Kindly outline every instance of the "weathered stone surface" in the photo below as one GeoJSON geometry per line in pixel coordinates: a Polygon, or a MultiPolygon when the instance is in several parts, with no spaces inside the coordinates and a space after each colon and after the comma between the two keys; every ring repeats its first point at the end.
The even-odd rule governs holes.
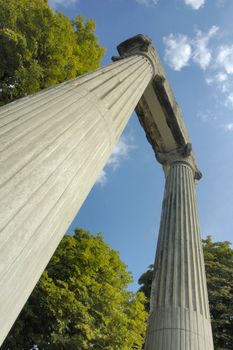
{"type": "Polygon", "coordinates": [[[120,57],[114,57],[114,64],[42,92],[10,104],[0,109],[0,152],[1,156],[0,173],[0,345],[8,332],[68,227],[91,189],[112,151],[135,107],[141,123],[160,163],[162,164],[167,178],[156,261],[156,271],[151,302],[151,313],[147,335],[146,350],[213,350],[202,250],[200,241],[194,189],[194,182],[200,176],[182,116],[156,52],[149,39],[141,34],[122,43],[118,47],[120,57]]]}
{"type": "Polygon", "coordinates": [[[213,349],[213,345],[211,327],[209,316],[209,311],[203,255],[199,229],[198,217],[196,204],[194,176],[195,172],[192,166],[192,161],[187,157],[182,160],[178,159],[171,163],[170,167],[166,180],[160,230],[155,261],[155,272],[152,289],[150,316],[148,326],[145,350],[209,350],[213,349]]]}
{"type": "Polygon", "coordinates": [[[151,143],[155,151],[165,152],[169,152],[177,147],[181,147],[190,142],[187,130],[184,124],[182,113],[177,103],[163,68],[161,64],[155,47],[151,45],[151,40],[145,36],[140,34],[123,42],[117,48],[120,55],[124,58],[132,55],[139,50],[141,55],[145,55],[151,62],[153,69],[153,78],[145,90],[137,106],[136,111],[148,137],[153,139],[151,143]],[[158,135],[157,132],[151,132],[150,127],[152,124],[162,137],[157,139],[158,135]]]}
{"type": "Polygon", "coordinates": [[[138,101],[153,75],[153,69],[150,62],[145,56],[135,55],[81,77],[7,105],[0,109],[0,135],[1,141],[0,150],[1,154],[0,175],[0,301],[0,344],[1,344],[31,292],[61,239],[92,187],[111,153],[138,101]]]}
{"type": "Polygon", "coordinates": [[[200,237],[195,195],[195,181],[200,179],[202,175],[198,169],[190,140],[186,129],[181,111],[177,103],[155,49],[149,47],[149,38],[139,35],[126,41],[118,46],[118,51],[123,58],[132,55],[138,47],[148,55],[153,63],[154,75],[144,92],[136,108],[136,112],[143,127],[157,159],[162,164],[166,178],[166,185],[160,231],[155,264],[155,277],[153,283],[151,302],[151,311],[148,326],[145,350],[213,350],[213,345],[210,321],[203,255],[200,237]]]}

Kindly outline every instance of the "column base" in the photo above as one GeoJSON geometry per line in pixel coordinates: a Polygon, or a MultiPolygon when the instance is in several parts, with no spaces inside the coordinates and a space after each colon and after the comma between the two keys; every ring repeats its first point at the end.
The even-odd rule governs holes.
{"type": "Polygon", "coordinates": [[[148,330],[147,331],[147,340],[145,346],[145,350],[213,350],[212,331],[210,321],[208,320],[199,313],[186,308],[165,306],[167,307],[159,307],[150,314],[148,330]]]}

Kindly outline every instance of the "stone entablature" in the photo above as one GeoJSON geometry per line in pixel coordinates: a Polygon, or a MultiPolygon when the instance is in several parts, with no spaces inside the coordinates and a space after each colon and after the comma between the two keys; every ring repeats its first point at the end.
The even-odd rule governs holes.
{"type": "Polygon", "coordinates": [[[201,246],[195,196],[195,182],[201,175],[197,167],[195,158],[181,112],[174,97],[156,51],[148,37],[138,35],[118,45],[119,57],[114,59],[115,63],[54,87],[24,98],[5,106],[0,109],[1,142],[0,147],[0,339],[0,346],[6,336],[63,236],[88,194],[106,163],[116,143],[123,131],[132,113],[135,108],[142,125],[159,161],[165,170],[166,182],[158,246],[155,265],[156,269],[151,304],[152,306],[146,341],[146,350],[213,350],[202,249],[201,246]],[[169,327],[172,319],[176,323],[169,327]]]}

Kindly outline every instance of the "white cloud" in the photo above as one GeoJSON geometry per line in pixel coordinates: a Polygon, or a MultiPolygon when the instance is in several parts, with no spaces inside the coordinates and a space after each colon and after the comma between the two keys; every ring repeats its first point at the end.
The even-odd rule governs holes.
{"type": "Polygon", "coordinates": [[[220,100],[223,105],[229,109],[233,110],[233,56],[233,45],[222,45],[216,48],[216,57],[214,62],[209,73],[210,77],[206,80],[208,84],[213,86],[222,93],[221,99],[220,100]]]}
{"type": "MultiPolygon", "coordinates": [[[[219,46],[217,45],[213,46],[210,40],[218,34],[219,28],[214,25],[206,32],[202,32],[201,30],[197,30],[195,35],[192,37],[179,33],[180,34],[174,34],[172,33],[163,39],[165,46],[165,53],[164,57],[166,61],[172,69],[179,71],[184,67],[190,64],[191,61],[198,65],[202,70],[206,71],[205,76],[205,80],[208,85],[211,86],[217,90],[219,98],[219,103],[232,110],[233,110],[233,44],[223,45],[219,46]]],[[[201,115],[202,121],[206,121],[210,119],[206,114],[201,115]]]]}
{"type": "Polygon", "coordinates": [[[107,165],[111,166],[114,171],[118,168],[123,160],[127,158],[130,148],[132,148],[132,147],[124,137],[121,137],[118,142],[112,153],[112,154],[107,163],[107,165]]]}
{"type": "Polygon", "coordinates": [[[227,123],[229,124],[225,124],[224,127],[225,131],[233,131],[233,123],[227,123]]]}
{"type": "Polygon", "coordinates": [[[213,72],[210,73],[213,75],[209,76],[205,79],[207,84],[210,85],[214,86],[220,90],[221,90],[222,93],[227,93],[231,87],[231,83],[228,78],[228,75],[224,72],[220,71],[218,72],[213,74],[213,72]]]}
{"type": "Polygon", "coordinates": [[[226,106],[230,108],[231,109],[233,109],[233,93],[232,92],[227,96],[226,105],[226,106]]]}
{"type": "Polygon", "coordinates": [[[104,186],[106,184],[107,180],[107,174],[105,170],[102,170],[99,176],[96,181],[96,184],[98,184],[102,186],[104,186]]]}
{"type": "Polygon", "coordinates": [[[207,84],[208,85],[212,85],[214,82],[214,78],[210,76],[208,77],[206,77],[205,80],[207,84]]]}
{"type": "Polygon", "coordinates": [[[215,36],[219,29],[217,26],[212,26],[207,33],[198,30],[193,38],[187,36],[183,34],[171,34],[163,39],[165,46],[165,60],[174,70],[179,71],[184,67],[188,65],[191,58],[196,63],[204,70],[208,67],[212,59],[212,51],[209,46],[209,42],[211,38],[215,36]]]}
{"type": "Polygon", "coordinates": [[[225,82],[228,78],[227,74],[220,72],[216,74],[216,80],[219,82],[225,82]]]}
{"type": "Polygon", "coordinates": [[[136,0],[139,4],[146,5],[144,6],[149,7],[157,5],[157,4],[159,0],[136,0]]]}
{"type": "Polygon", "coordinates": [[[186,35],[179,34],[175,35],[171,34],[168,36],[163,38],[163,39],[165,46],[165,60],[170,66],[172,68],[177,71],[180,71],[183,67],[188,65],[188,63],[191,57],[192,51],[190,40],[186,35]]]}
{"type": "Polygon", "coordinates": [[[189,6],[190,6],[195,10],[197,10],[204,6],[205,2],[205,0],[184,0],[184,3],[189,6]]]}
{"type": "Polygon", "coordinates": [[[217,120],[217,116],[215,112],[211,109],[207,109],[203,111],[199,111],[196,116],[204,122],[211,122],[215,120],[217,120]]]}
{"type": "Polygon", "coordinates": [[[216,61],[219,66],[224,69],[227,74],[233,74],[233,45],[229,46],[225,45],[223,46],[221,46],[218,51],[217,59],[216,61]]]}
{"type": "Polygon", "coordinates": [[[121,163],[128,158],[130,150],[134,149],[135,147],[133,143],[134,139],[130,136],[126,137],[122,136],[119,140],[112,153],[107,163],[105,168],[100,174],[96,182],[96,184],[101,184],[99,185],[104,186],[106,184],[107,180],[107,170],[111,169],[113,171],[120,167],[121,163]]]}
{"type": "Polygon", "coordinates": [[[199,111],[197,114],[197,117],[203,121],[204,122],[205,122],[209,121],[210,117],[210,113],[208,111],[202,112],[199,111]]]}
{"type": "Polygon", "coordinates": [[[193,61],[199,65],[204,70],[208,67],[212,58],[212,55],[211,50],[208,46],[209,44],[209,40],[218,32],[219,28],[216,26],[212,26],[208,32],[206,33],[201,32],[203,31],[198,30],[196,35],[192,42],[193,46],[193,61]]]}
{"type": "MultiPolygon", "coordinates": [[[[192,38],[180,33],[176,35],[172,33],[163,39],[165,46],[165,54],[164,56],[165,60],[172,69],[179,71],[184,67],[190,64],[191,60],[203,70],[206,71],[205,78],[206,83],[214,88],[218,91],[219,103],[232,110],[233,110],[233,45],[212,46],[210,40],[215,37],[219,30],[218,26],[212,26],[207,32],[203,32],[197,29],[196,33],[192,38]]],[[[198,116],[204,121],[210,120],[210,116],[205,113],[198,116]]]]}

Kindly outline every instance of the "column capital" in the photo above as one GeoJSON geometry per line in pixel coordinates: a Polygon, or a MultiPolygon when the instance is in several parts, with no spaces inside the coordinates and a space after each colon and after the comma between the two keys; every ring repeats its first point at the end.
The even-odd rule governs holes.
{"type": "Polygon", "coordinates": [[[195,183],[192,169],[191,145],[187,145],[181,152],[172,152],[168,155],[170,168],[166,180],[161,219],[153,277],[150,306],[151,310],[148,322],[147,335],[144,350],[214,350],[212,338],[205,271],[195,193],[195,183]]]}
{"type": "Polygon", "coordinates": [[[21,99],[1,108],[0,124],[1,128],[0,191],[0,226],[1,232],[0,265],[0,346],[30,294],[64,234],[99,176],[138,102],[152,78],[153,72],[150,61],[141,55],[134,55],[128,58],[66,82],[50,89],[46,89],[34,95],[21,99]]]}
{"type": "Polygon", "coordinates": [[[188,143],[183,146],[169,152],[157,152],[156,155],[157,159],[163,166],[164,171],[166,176],[169,171],[172,165],[176,163],[182,163],[190,166],[193,171],[195,180],[200,180],[202,176],[202,174],[198,168],[193,155],[192,148],[192,143],[188,143]]]}
{"type": "Polygon", "coordinates": [[[154,77],[159,74],[158,73],[158,56],[154,46],[153,45],[152,40],[147,36],[140,34],[137,35],[124,41],[117,46],[117,49],[120,55],[120,57],[113,56],[112,59],[114,61],[135,55],[140,55],[145,57],[150,61],[153,72],[153,77],[154,77]]]}

